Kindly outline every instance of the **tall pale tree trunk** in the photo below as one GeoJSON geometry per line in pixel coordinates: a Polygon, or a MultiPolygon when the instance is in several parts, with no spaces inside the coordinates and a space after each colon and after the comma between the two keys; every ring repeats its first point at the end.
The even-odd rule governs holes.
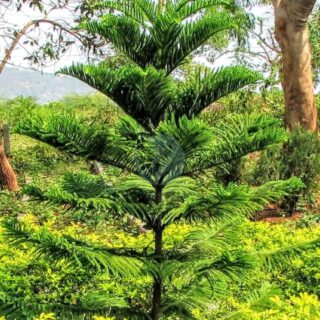
{"type": "Polygon", "coordinates": [[[285,119],[288,129],[291,130],[299,126],[311,131],[317,131],[317,112],[314,93],[312,65],[312,53],[309,38],[308,23],[308,19],[317,0],[272,0],[275,14],[275,36],[280,46],[282,53],[282,82],[285,98],[285,119]]]}

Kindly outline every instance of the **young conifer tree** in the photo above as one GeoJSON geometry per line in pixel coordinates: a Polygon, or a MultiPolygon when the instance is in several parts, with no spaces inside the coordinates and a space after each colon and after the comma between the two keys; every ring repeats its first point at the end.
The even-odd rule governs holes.
{"type": "Polygon", "coordinates": [[[247,272],[255,266],[260,257],[235,248],[239,241],[238,225],[242,219],[301,186],[300,181],[295,179],[270,183],[255,189],[233,185],[225,187],[213,184],[203,186],[197,178],[201,172],[284,140],[285,134],[276,120],[257,115],[233,117],[210,127],[194,117],[221,96],[261,79],[259,75],[241,67],[228,67],[215,72],[200,67],[190,75],[177,76],[176,72],[191,54],[219,32],[237,30],[246,20],[244,15],[235,10],[233,1],[205,0],[159,1],[158,6],[151,0],[107,1],[99,5],[99,9],[114,9],[97,20],[82,22],[81,27],[102,37],[113,44],[116,51],[126,56],[116,65],[107,61],[95,66],[77,65],[62,71],[78,78],[96,88],[115,101],[130,117],[123,119],[114,130],[102,124],[88,125],[76,117],[65,115],[34,115],[19,125],[18,131],[73,153],[82,155],[122,169],[132,174],[125,181],[114,185],[109,185],[100,177],[93,177],[81,174],[66,174],[61,186],[44,190],[29,187],[29,192],[41,199],[68,204],[76,209],[105,212],[111,220],[130,215],[143,223],[145,229],[152,231],[153,245],[142,248],[118,247],[90,243],[84,240],[53,234],[42,228],[34,230],[17,221],[7,221],[4,226],[7,237],[13,244],[30,243],[37,256],[52,261],[60,260],[76,268],[80,267],[108,273],[116,280],[141,278],[148,297],[143,304],[135,303],[126,297],[111,297],[102,292],[94,292],[70,307],[70,314],[77,310],[90,317],[90,313],[110,315],[119,319],[194,319],[194,309],[205,310],[228,290],[230,282],[243,280],[247,272]],[[177,244],[167,247],[166,228],[178,223],[198,224],[197,230],[187,235],[177,244]],[[205,10],[211,7],[210,14],[205,10]]]}
{"type": "Polygon", "coordinates": [[[220,98],[249,84],[253,84],[262,79],[261,75],[244,67],[236,66],[221,68],[215,71],[195,63],[189,63],[196,52],[208,44],[218,42],[220,38],[237,39],[252,27],[252,19],[243,11],[238,8],[235,0],[171,0],[165,1],[143,0],[121,0],[119,1],[103,1],[98,4],[96,12],[98,19],[87,19],[80,24],[80,28],[107,43],[111,44],[117,59],[108,58],[98,65],[87,65],[79,64],[63,69],[61,73],[75,77],[86,83],[104,94],[117,103],[126,113],[132,117],[146,129],[150,130],[157,127],[160,121],[173,114],[177,117],[185,115],[189,118],[198,115],[201,111],[220,98]],[[188,65],[188,72],[183,71],[188,65]]]}
{"type": "Polygon", "coordinates": [[[153,245],[114,247],[110,236],[110,245],[89,242],[83,239],[52,233],[44,228],[34,230],[20,222],[12,220],[5,223],[5,234],[8,240],[17,245],[29,243],[36,257],[51,261],[60,261],[76,269],[81,268],[99,273],[108,273],[112,280],[124,283],[135,279],[146,293],[147,300],[140,304],[124,296],[110,296],[104,291],[92,292],[74,305],[44,305],[42,310],[57,311],[60,319],[69,319],[75,312],[84,314],[88,320],[92,314],[113,316],[117,319],[194,319],[194,309],[206,311],[210,305],[218,302],[230,289],[230,283],[245,281],[248,274],[256,268],[258,263],[265,261],[264,255],[256,252],[247,252],[239,247],[241,240],[241,220],[268,204],[301,187],[300,180],[293,178],[287,181],[270,182],[256,189],[231,184],[226,187],[214,184],[203,186],[196,178],[200,172],[253,151],[259,150],[273,143],[281,142],[285,135],[275,120],[262,116],[238,117],[230,122],[225,121],[214,128],[209,127],[197,119],[182,118],[163,121],[151,134],[131,119],[123,120],[116,131],[93,125],[89,127],[83,122],[65,115],[59,116],[53,115],[46,118],[31,118],[19,128],[22,132],[74,153],[84,155],[125,170],[132,174],[113,185],[106,183],[102,177],[85,174],[66,174],[60,185],[43,190],[30,186],[28,192],[40,200],[66,204],[75,210],[84,210],[98,215],[103,213],[107,219],[117,221],[129,216],[138,220],[153,236],[153,245]],[[182,224],[194,225],[194,230],[186,235],[173,246],[166,234],[167,227],[182,224]]]}

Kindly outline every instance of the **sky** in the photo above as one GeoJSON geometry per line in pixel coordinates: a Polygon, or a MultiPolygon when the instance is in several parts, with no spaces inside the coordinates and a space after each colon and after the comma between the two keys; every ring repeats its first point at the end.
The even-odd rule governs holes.
{"type": "MultiPolygon", "coordinates": [[[[25,7],[18,13],[15,8],[4,9],[0,5],[0,17],[3,16],[7,22],[8,25],[14,25],[20,29],[24,24],[33,19],[38,19],[43,17],[42,14],[26,7],[25,7]]],[[[33,67],[42,72],[53,73],[62,67],[72,64],[72,62],[85,62],[86,58],[77,45],[73,45],[71,49],[58,61],[51,62],[45,67],[33,67]]],[[[29,62],[24,60],[26,53],[23,45],[18,45],[11,57],[10,63],[8,67],[14,62],[14,65],[24,68],[30,68],[29,62]]],[[[255,6],[250,11],[257,17],[265,18],[265,25],[271,28],[273,17],[271,7],[261,7],[255,6]]],[[[72,15],[66,11],[62,12],[61,10],[52,12],[48,16],[49,19],[60,21],[72,22],[72,15]]],[[[211,66],[215,67],[232,64],[232,60],[231,55],[223,55],[211,66]]],[[[4,51],[9,42],[5,42],[3,37],[0,43],[0,57],[3,57],[4,51]]],[[[258,50],[254,41],[249,45],[253,51],[258,50]]],[[[43,25],[41,28],[45,34],[47,27],[43,25]]],[[[205,62],[205,58],[200,58],[199,62],[205,62]]],[[[24,38],[21,43],[25,40],[24,38]]],[[[1,31],[1,24],[0,29],[1,31]]]]}
{"type": "MultiPolygon", "coordinates": [[[[12,27],[13,25],[16,29],[20,29],[31,20],[33,20],[44,18],[44,15],[40,12],[24,6],[18,13],[15,7],[4,9],[0,4],[0,18],[2,15],[8,26],[12,27]]],[[[86,60],[78,45],[73,45],[70,50],[57,61],[51,61],[46,67],[32,66],[37,70],[44,72],[53,73],[57,70],[66,65],[70,65],[74,61],[78,62],[86,60]]],[[[24,59],[27,54],[26,49],[31,52],[32,48],[25,45],[22,43],[27,39],[24,37],[16,47],[11,57],[9,67],[14,63],[14,65],[22,68],[30,68],[29,62],[24,59]]],[[[73,20],[72,14],[66,10],[57,10],[50,13],[45,17],[48,19],[63,23],[70,22],[70,24],[73,20]]],[[[0,34],[0,57],[3,57],[5,50],[11,42],[4,39],[0,34]]],[[[42,23],[41,27],[42,37],[46,34],[50,27],[42,23]]],[[[70,0],[71,3],[76,0],[70,0]]],[[[0,24],[0,31],[2,26],[0,24]]],[[[37,36],[35,37],[39,38],[41,37],[37,36]]]]}

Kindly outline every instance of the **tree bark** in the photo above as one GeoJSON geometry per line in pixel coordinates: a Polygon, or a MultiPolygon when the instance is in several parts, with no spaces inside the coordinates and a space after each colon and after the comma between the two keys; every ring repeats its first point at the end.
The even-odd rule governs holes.
{"type": "MultiPolygon", "coordinates": [[[[161,311],[162,289],[162,279],[160,275],[155,275],[153,282],[153,292],[152,301],[151,320],[159,320],[161,316],[161,311]]],[[[153,229],[154,231],[154,246],[155,244],[154,250],[155,260],[160,264],[162,260],[163,236],[163,229],[161,219],[156,221],[153,229]]],[[[155,197],[155,203],[160,204],[162,200],[162,189],[160,188],[156,188],[155,197]]]]}
{"type": "Polygon", "coordinates": [[[16,176],[6,156],[5,151],[3,145],[0,144],[0,189],[4,188],[9,190],[10,191],[17,191],[20,189],[19,188],[16,176]]]}
{"type": "MultiPolygon", "coordinates": [[[[161,316],[161,310],[162,288],[162,280],[160,276],[155,278],[154,277],[153,289],[152,310],[151,314],[152,320],[159,320],[161,316]]],[[[157,262],[161,263],[161,259],[160,257],[162,253],[162,239],[163,231],[161,227],[159,229],[155,230],[155,254],[157,262]]]]}
{"type": "Polygon", "coordinates": [[[317,110],[315,101],[313,81],[312,58],[311,48],[309,39],[308,20],[310,14],[317,0],[272,0],[275,14],[275,37],[280,46],[282,53],[282,86],[284,91],[285,101],[285,120],[287,128],[291,130],[299,126],[314,132],[318,130],[317,123],[317,110]]]}

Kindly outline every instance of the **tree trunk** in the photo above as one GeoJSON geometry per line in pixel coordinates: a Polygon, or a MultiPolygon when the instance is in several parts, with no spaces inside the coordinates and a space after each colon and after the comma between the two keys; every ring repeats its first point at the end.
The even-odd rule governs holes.
{"type": "Polygon", "coordinates": [[[4,188],[9,190],[10,191],[17,191],[20,189],[19,188],[16,176],[6,156],[5,151],[3,145],[0,144],[0,189],[4,188]]]}
{"type": "MultiPolygon", "coordinates": [[[[161,316],[161,310],[162,288],[162,281],[161,277],[156,277],[158,278],[154,278],[153,289],[152,309],[151,316],[152,320],[159,320],[161,316]]],[[[160,228],[159,229],[155,231],[155,253],[157,262],[161,263],[161,259],[160,257],[162,253],[162,237],[163,231],[160,226],[160,228]]]]}
{"type": "MultiPolygon", "coordinates": [[[[153,282],[152,304],[151,317],[152,320],[159,320],[161,316],[161,312],[162,286],[162,279],[160,275],[155,275],[153,282]]],[[[163,229],[161,219],[156,221],[153,229],[154,231],[154,246],[155,244],[154,250],[155,260],[160,264],[162,260],[163,235],[163,229]]],[[[156,188],[155,197],[155,203],[160,204],[162,200],[162,191],[161,187],[156,188]]]]}
{"type": "Polygon", "coordinates": [[[291,130],[299,126],[311,131],[317,131],[317,112],[314,93],[312,65],[312,53],[309,38],[308,23],[308,18],[315,4],[316,0],[273,0],[273,4],[275,13],[275,36],[280,46],[282,53],[282,83],[285,99],[285,118],[286,126],[291,130]]]}

